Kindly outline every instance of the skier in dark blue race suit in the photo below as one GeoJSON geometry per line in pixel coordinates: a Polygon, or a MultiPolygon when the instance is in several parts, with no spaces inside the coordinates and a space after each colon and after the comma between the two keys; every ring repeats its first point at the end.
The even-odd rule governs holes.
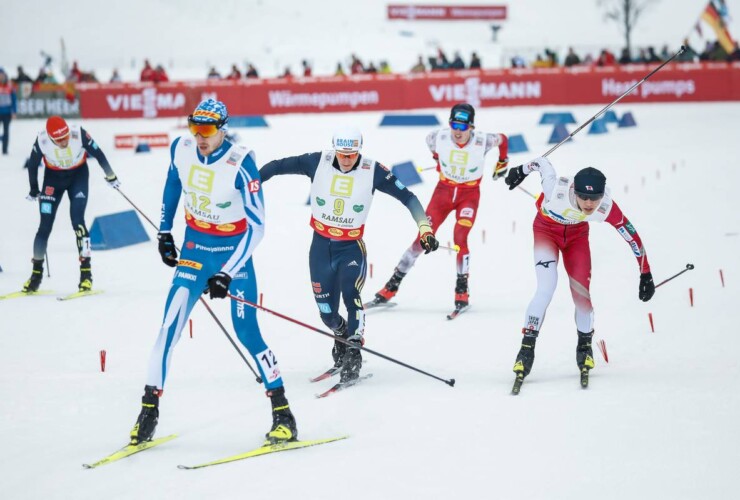
{"type": "Polygon", "coordinates": [[[104,172],[109,186],[117,189],[120,184],[105,155],[87,131],[78,125],[69,126],[64,119],[58,116],[50,116],[47,121],[45,130],[39,132],[27,163],[30,188],[27,200],[39,203],[40,223],[34,240],[32,261],[33,265],[32,275],[24,284],[22,292],[33,293],[38,291],[43,275],[43,267],[48,241],[56,216],[58,208],[66,191],[70,204],[70,216],[77,243],[80,265],[80,279],[78,287],[80,292],[87,292],[92,289],[91,250],[89,233],[84,219],[88,198],[89,170],[87,160],[89,155],[97,160],[104,172]],[[38,167],[44,161],[44,180],[40,191],[38,182],[38,167]]]}
{"type": "MultiPolygon", "coordinates": [[[[132,445],[152,439],[158,420],[158,404],[169,369],[172,353],[192,309],[202,293],[210,292],[210,298],[225,298],[229,294],[253,303],[257,302],[257,285],[251,255],[264,235],[264,208],[263,197],[253,151],[225,140],[228,116],[226,106],[217,100],[209,99],[200,103],[188,120],[191,136],[178,137],[171,145],[171,162],[164,191],[160,230],[158,236],[160,253],[164,263],[176,269],[165,307],[164,317],[157,340],[151,354],[141,412],[130,435],[132,445]],[[183,197],[187,227],[179,261],[171,231],[181,193],[183,197]]],[[[297,440],[296,422],[287,400],[276,356],[265,343],[257,323],[256,310],[234,299],[231,304],[232,322],[239,341],[245,346],[256,363],[272,403],[273,426],[267,434],[267,443],[297,440]]]]}
{"type": "MultiPolygon", "coordinates": [[[[262,182],[266,182],[275,175],[302,174],[311,178],[311,226],[314,231],[309,257],[311,278],[314,296],[323,322],[338,336],[357,346],[363,345],[364,313],[361,295],[367,268],[366,250],[362,237],[366,218],[376,189],[397,198],[410,211],[419,228],[420,242],[426,253],[437,249],[439,245],[432,231],[423,208],[415,195],[407,189],[388,169],[372,159],[360,155],[362,136],[356,128],[347,128],[334,133],[333,149],[275,160],[264,165],[260,170],[262,182]],[[339,313],[340,294],[347,310],[347,321],[339,313]]],[[[341,369],[341,382],[358,379],[362,361],[360,349],[336,341],[332,353],[336,369],[341,369]]]]}

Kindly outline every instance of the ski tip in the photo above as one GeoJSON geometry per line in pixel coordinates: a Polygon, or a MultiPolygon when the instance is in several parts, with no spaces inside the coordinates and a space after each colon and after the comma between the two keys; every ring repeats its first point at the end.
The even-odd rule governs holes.
{"type": "Polygon", "coordinates": [[[177,468],[183,470],[189,470],[193,468],[193,467],[188,466],[184,465],[177,465],[177,468]]]}
{"type": "Polygon", "coordinates": [[[89,464],[82,464],[82,467],[85,469],[90,469],[95,468],[89,464]]]}

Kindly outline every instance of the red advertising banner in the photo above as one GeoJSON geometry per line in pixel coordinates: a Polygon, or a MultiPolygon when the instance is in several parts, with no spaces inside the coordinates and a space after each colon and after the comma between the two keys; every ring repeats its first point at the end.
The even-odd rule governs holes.
{"type": "Polygon", "coordinates": [[[454,20],[505,20],[507,17],[507,6],[503,5],[421,5],[399,4],[392,4],[387,6],[387,15],[390,20],[400,19],[407,20],[441,20],[445,21],[454,20]]]}
{"type": "MultiPolygon", "coordinates": [[[[231,115],[239,116],[299,113],[382,111],[446,107],[465,100],[477,107],[533,105],[607,104],[643,78],[656,65],[628,65],[630,66],[444,71],[421,74],[387,75],[362,75],[230,81],[172,82],[158,84],[79,84],[80,112],[83,118],[145,118],[187,116],[202,99],[212,97],[226,102],[231,115]]],[[[740,63],[688,63],[668,65],[624,98],[622,102],[683,102],[740,100],[740,63]]]]}
{"type": "Polygon", "coordinates": [[[132,149],[141,144],[146,144],[152,147],[168,147],[170,142],[168,133],[158,133],[156,134],[140,134],[118,135],[114,135],[114,140],[115,148],[120,149],[132,149]]]}

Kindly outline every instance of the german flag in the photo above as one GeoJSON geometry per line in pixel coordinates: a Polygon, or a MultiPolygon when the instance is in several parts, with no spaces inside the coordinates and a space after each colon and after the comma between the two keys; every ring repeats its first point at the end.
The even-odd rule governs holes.
{"type": "Polygon", "coordinates": [[[734,42],[728,30],[721,14],[712,1],[710,1],[700,17],[712,28],[716,35],[718,41],[727,53],[730,54],[734,51],[734,42]]]}

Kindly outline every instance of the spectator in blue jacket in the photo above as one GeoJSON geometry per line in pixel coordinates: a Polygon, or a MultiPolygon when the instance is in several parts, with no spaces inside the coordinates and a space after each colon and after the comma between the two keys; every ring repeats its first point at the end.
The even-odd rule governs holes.
{"type": "Polygon", "coordinates": [[[2,146],[2,154],[7,155],[8,151],[9,135],[10,121],[14,118],[17,111],[17,100],[16,93],[13,86],[9,81],[7,73],[0,67],[0,121],[3,125],[2,146]]]}

